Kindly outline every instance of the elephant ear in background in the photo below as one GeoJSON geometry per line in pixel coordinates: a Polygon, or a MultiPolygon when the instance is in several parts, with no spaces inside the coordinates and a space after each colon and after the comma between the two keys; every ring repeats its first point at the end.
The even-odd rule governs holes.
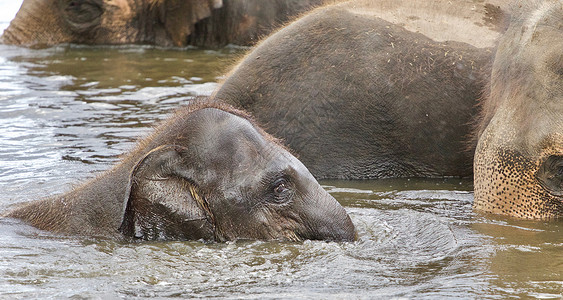
{"type": "Polygon", "coordinates": [[[133,169],[130,181],[130,188],[123,220],[119,230],[124,235],[135,239],[148,240],[214,240],[214,221],[205,201],[198,193],[197,186],[186,177],[191,171],[182,158],[181,154],[185,148],[180,146],[166,145],[157,148],[148,153],[133,169]]]}
{"type": "Polygon", "coordinates": [[[154,0],[152,10],[158,14],[158,20],[162,23],[167,34],[172,39],[174,46],[184,46],[186,43],[186,37],[190,35],[194,30],[194,24],[203,19],[211,16],[213,9],[217,9],[223,7],[223,0],[218,0],[154,0]]]}

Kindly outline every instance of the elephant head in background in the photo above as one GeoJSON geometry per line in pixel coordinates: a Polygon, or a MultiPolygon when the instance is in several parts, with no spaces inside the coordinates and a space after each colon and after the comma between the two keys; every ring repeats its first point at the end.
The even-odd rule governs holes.
{"type": "Polygon", "coordinates": [[[509,28],[499,41],[492,70],[489,90],[482,104],[482,117],[478,131],[478,142],[474,163],[475,196],[474,207],[478,210],[486,212],[530,219],[553,219],[563,218],[563,1],[559,0],[539,2],[524,0],[515,4],[509,28]]]}
{"type": "Polygon", "coordinates": [[[42,47],[65,43],[92,44],[122,44],[139,43],[163,46],[221,46],[230,43],[245,45],[251,44],[281,23],[321,2],[321,0],[278,0],[272,1],[250,0],[72,0],[24,0],[22,5],[16,16],[2,36],[2,43],[26,46],[42,47]]]}

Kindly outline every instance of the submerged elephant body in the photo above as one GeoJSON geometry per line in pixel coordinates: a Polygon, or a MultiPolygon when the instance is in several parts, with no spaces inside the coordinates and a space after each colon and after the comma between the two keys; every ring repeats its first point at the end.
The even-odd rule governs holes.
{"type": "Polygon", "coordinates": [[[483,114],[478,134],[479,140],[475,155],[475,199],[474,206],[477,210],[516,217],[549,219],[563,217],[563,1],[558,0],[550,1],[520,1],[516,3],[509,28],[499,42],[493,66],[489,91],[483,102],[483,114]]]}
{"type": "Polygon", "coordinates": [[[274,139],[250,121],[244,113],[222,105],[199,102],[187,107],[159,127],[119,164],[109,171],[78,188],[65,194],[28,203],[8,212],[5,216],[21,219],[38,228],[64,234],[121,237],[146,240],[167,240],[171,239],[221,241],[244,239],[282,240],[295,241],[307,239],[349,241],[355,238],[354,227],[344,209],[316,181],[304,166],[274,139]]]}
{"type": "Polygon", "coordinates": [[[233,43],[241,45],[252,44],[288,19],[319,4],[322,0],[274,0],[270,1],[252,0],[122,0],[115,1],[105,0],[24,0],[18,13],[2,36],[2,43],[26,46],[50,46],[63,43],[95,44],[116,44],[141,43],[162,46],[185,46],[189,45],[215,47],[233,43]]]}
{"type": "Polygon", "coordinates": [[[486,80],[492,50],[500,25],[500,7],[475,1],[352,1],[318,9],[282,29],[263,41],[235,68],[214,95],[218,99],[248,110],[275,135],[284,139],[317,178],[334,178],[357,179],[402,177],[471,176],[473,152],[467,150],[466,141],[472,130],[471,121],[477,112],[476,105],[486,80]]]}

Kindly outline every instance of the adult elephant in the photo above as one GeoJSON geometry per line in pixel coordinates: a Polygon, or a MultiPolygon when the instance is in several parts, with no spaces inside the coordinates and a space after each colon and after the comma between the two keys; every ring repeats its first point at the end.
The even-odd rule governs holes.
{"type": "Polygon", "coordinates": [[[190,45],[215,47],[232,43],[242,45],[252,44],[283,22],[315,5],[320,4],[321,0],[273,0],[269,1],[255,0],[125,0],[111,1],[107,0],[24,0],[20,10],[2,36],[2,43],[36,47],[50,46],[62,43],[101,44],[121,44],[140,43],[164,46],[185,46],[190,45]]]}
{"type": "Polygon", "coordinates": [[[474,207],[478,210],[523,218],[550,219],[563,217],[563,0],[537,2],[533,1],[521,1],[517,3],[509,28],[500,41],[493,65],[489,91],[483,101],[483,110],[478,135],[478,144],[475,154],[475,198],[474,207]]]}
{"type": "Polygon", "coordinates": [[[224,241],[240,239],[254,239],[298,241],[308,239],[351,241],[355,239],[354,225],[340,204],[321,187],[305,167],[276,140],[254,124],[245,113],[220,104],[201,101],[180,110],[144,140],[116,166],[100,176],[65,194],[27,203],[6,213],[5,217],[19,218],[38,228],[64,234],[152,240],[191,240],[224,241]]]}
{"type": "Polygon", "coordinates": [[[495,40],[502,28],[502,10],[495,4],[469,0],[451,1],[353,1],[320,8],[292,23],[263,41],[236,66],[215,94],[216,98],[248,110],[273,134],[284,139],[317,178],[337,178],[356,179],[400,177],[472,176],[473,146],[466,143],[472,128],[471,123],[477,112],[476,104],[486,81],[495,40]]]}

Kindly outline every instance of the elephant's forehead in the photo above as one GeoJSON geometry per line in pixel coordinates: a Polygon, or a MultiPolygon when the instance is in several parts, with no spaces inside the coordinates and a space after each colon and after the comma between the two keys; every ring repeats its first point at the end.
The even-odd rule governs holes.
{"type": "Polygon", "coordinates": [[[267,164],[267,169],[274,169],[290,171],[289,170],[296,172],[300,174],[309,174],[308,169],[304,166],[302,162],[297,159],[297,158],[287,151],[283,149],[276,149],[276,155],[270,158],[267,164]]]}
{"type": "Polygon", "coordinates": [[[266,136],[249,121],[243,118],[215,108],[206,108],[193,117],[198,127],[196,141],[198,155],[209,164],[217,166],[222,165],[225,178],[248,179],[252,177],[258,180],[270,173],[279,173],[289,170],[301,174],[310,174],[305,166],[296,158],[284,148],[266,136]]]}
{"type": "Polygon", "coordinates": [[[234,170],[244,168],[259,167],[264,168],[266,163],[282,153],[287,152],[281,147],[267,138],[249,121],[243,118],[218,109],[211,108],[201,110],[203,111],[194,116],[196,131],[191,141],[197,149],[200,158],[208,160],[215,160],[219,163],[227,165],[234,170]]]}
{"type": "Polygon", "coordinates": [[[247,120],[243,118],[221,110],[213,108],[207,108],[196,112],[190,118],[197,129],[197,133],[193,137],[201,148],[207,148],[210,150],[222,150],[233,151],[237,148],[262,148],[267,145],[267,141],[253,125],[247,120]]]}

